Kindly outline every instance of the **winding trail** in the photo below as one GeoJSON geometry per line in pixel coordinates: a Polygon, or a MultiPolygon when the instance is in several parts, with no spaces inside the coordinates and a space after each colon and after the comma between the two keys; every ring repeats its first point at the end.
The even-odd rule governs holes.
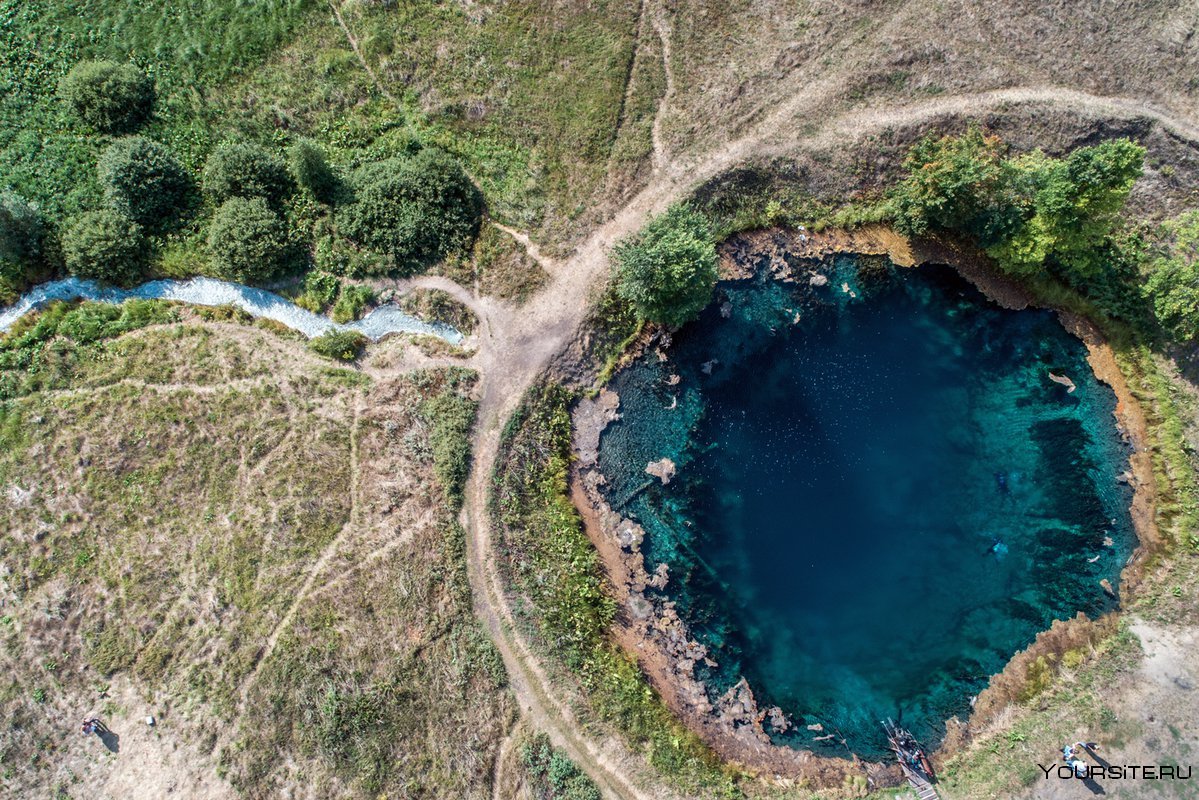
{"type": "Polygon", "coordinates": [[[594,740],[583,731],[568,704],[559,697],[533,651],[517,629],[498,574],[486,505],[502,427],[524,394],[553,357],[568,344],[585,318],[592,287],[607,275],[609,250],[618,240],[686,194],[690,187],[746,160],[830,145],[836,140],[860,137],[891,127],[920,125],[949,115],[982,113],[1003,106],[1036,104],[1060,108],[1096,118],[1150,119],[1182,139],[1199,143],[1199,127],[1189,120],[1180,119],[1127,98],[1097,96],[1053,86],[1023,87],[940,98],[885,108],[859,108],[829,119],[805,136],[786,121],[825,100],[831,87],[814,86],[780,106],[749,133],[701,157],[675,161],[665,165],[638,194],[551,271],[551,282],[519,309],[496,303],[489,308],[490,335],[481,339],[476,364],[481,373],[482,396],[474,442],[474,461],[462,520],[468,533],[468,563],[476,610],[502,654],[517,700],[535,728],[547,732],[597,783],[608,797],[642,800],[665,797],[662,787],[640,788],[628,774],[623,744],[594,740]]]}
{"type": "MultiPolygon", "coordinates": [[[[844,52],[826,73],[760,110],[734,137],[704,153],[684,155],[669,152],[662,133],[662,117],[675,95],[670,46],[672,30],[665,8],[650,0],[641,8],[661,40],[666,86],[653,121],[652,173],[647,184],[563,260],[545,258],[527,235],[495,222],[496,227],[516,239],[550,275],[550,282],[520,307],[476,295],[444,278],[418,278],[409,285],[445,289],[477,313],[483,329],[472,365],[480,372],[481,398],[473,445],[474,459],[461,519],[467,532],[467,560],[476,613],[501,652],[516,699],[533,729],[544,731],[594,780],[606,796],[628,800],[658,800],[672,795],[661,786],[641,787],[629,776],[636,761],[621,742],[596,739],[583,730],[567,702],[561,698],[516,624],[498,573],[487,510],[490,479],[497,456],[501,430],[528,388],[575,335],[586,316],[593,289],[608,272],[610,247],[687,193],[690,188],[750,159],[777,157],[804,150],[821,150],[891,129],[919,127],[949,116],[974,116],[1019,106],[1040,106],[1094,119],[1149,120],[1182,140],[1199,144],[1199,118],[1184,118],[1132,98],[1096,95],[1056,85],[1028,85],[903,102],[881,102],[848,107],[846,76],[859,64],[844,52]]],[[[903,4],[878,22],[867,38],[885,38],[892,29],[915,22],[903,4]]],[[[394,100],[362,55],[334,0],[329,1],[335,15],[368,75],[386,98],[394,100]]],[[[855,35],[846,35],[831,49],[867,52],[855,35]]]]}

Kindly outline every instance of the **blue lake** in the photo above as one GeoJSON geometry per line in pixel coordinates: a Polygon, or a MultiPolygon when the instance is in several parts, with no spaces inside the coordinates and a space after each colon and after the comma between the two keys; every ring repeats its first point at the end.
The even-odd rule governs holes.
{"type": "Polygon", "coordinates": [[[1127,469],[1129,452],[1114,426],[1115,395],[1089,371],[1085,347],[1045,311],[1000,309],[945,267],[899,269],[882,260],[843,257],[823,266],[827,286],[783,284],[766,278],[720,284],[714,305],[677,334],[663,361],[653,351],[613,378],[623,418],[607,427],[601,442],[600,461],[612,507],[644,525],[647,567],[667,563],[671,579],[665,591],[720,666],[700,672],[716,697],[744,674],[763,708],[778,704],[796,725],[777,742],[847,756],[846,747],[814,737],[838,733],[859,756],[878,757],[885,749],[879,719],[896,716],[929,744],[939,741],[949,716],[968,713],[970,697],[1054,619],[1101,613],[1115,605],[1099,585],[1105,577],[1114,584],[1135,543],[1129,513],[1131,489],[1117,478],[1127,469]],[[643,472],[647,462],[673,458],[679,471],[667,486],[643,472]],[[1049,377],[1072,380],[1075,391],[1049,377]]]}

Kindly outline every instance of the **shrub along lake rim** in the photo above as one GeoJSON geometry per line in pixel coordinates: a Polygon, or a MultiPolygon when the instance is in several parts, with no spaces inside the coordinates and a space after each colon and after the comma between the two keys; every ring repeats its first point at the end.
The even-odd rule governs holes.
{"type": "Polygon", "coordinates": [[[832,755],[856,754],[873,759],[885,755],[879,719],[895,716],[931,745],[940,740],[946,718],[969,713],[971,698],[1052,620],[1103,613],[1116,605],[1100,581],[1115,587],[1136,542],[1129,512],[1133,491],[1124,480],[1130,452],[1113,419],[1117,397],[1090,371],[1086,347],[1048,311],[1000,309],[948,267],[897,268],[884,259],[842,256],[819,265],[818,279],[785,284],[765,277],[719,284],[714,303],[661,353],[649,352],[614,377],[609,387],[621,397],[621,418],[604,429],[598,454],[608,505],[646,529],[642,550],[649,571],[664,563],[670,577],[659,598],[673,600],[692,637],[707,647],[715,668],[698,661],[696,672],[714,700],[744,675],[762,708],[778,705],[789,720],[786,729],[767,727],[776,743],[832,755]],[[670,458],[677,470],[668,484],[644,471],[648,464],[670,458]]]}

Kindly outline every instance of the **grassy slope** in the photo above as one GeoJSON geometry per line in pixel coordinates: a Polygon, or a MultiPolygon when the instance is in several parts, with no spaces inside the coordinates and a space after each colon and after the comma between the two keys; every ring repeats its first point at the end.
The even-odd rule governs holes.
{"type": "MultiPolygon", "coordinates": [[[[320,796],[488,796],[491,760],[511,714],[501,662],[472,617],[462,556],[463,538],[434,475],[433,421],[422,412],[429,397],[470,394],[473,375],[434,370],[371,385],[358,374],[332,369],[292,344],[251,328],[169,326],[132,333],[87,351],[57,390],[28,393],[4,408],[0,454],[0,528],[10,532],[0,550],[6,580],[0,703],[13,726],[0,751],[5,789],[30,795],[78,781],[102,782],[109,766],[82,758],[72,734],[80,712],[103,705],[98,690],[111,680],[131,681],[160,718],[160,730],[188,741],[241,791],[258,796],[284,781],[313,787],[320,796]],[[294,615],[265,659],[266,641],[294,607],[294,615]]],[[[127,711],[111,707],[103,712],[114,726],[127,711]]]]}
{"type": "MultiPolygon", "coordinates": [[[[520,227],[540,230],[542,238],[560,241],[577,236],[582,223],[594,221],[597,203],[640,178],[649,149],[649,120],[662,87],[650,58],[633,70],[637,7],[618,2],[561,7],[538,3],[472,5],[469,15],[458,3],[419,2],[373,8],[365,4],[347,4],[343,17],[394,104],[373,83],[325,4],[311,0],[193,0],[150,15],[126,0],[95,0],[79,3],[3,0],[0,4],[0,82],[7,90],[0,101],[0,184],[38,203],[56,222],[99,205],[102,200],[94,173],[95,158],[111,138],[88,133],[73,120],[56,97],[57,82],[75,62],[85,58],[132,59],[156,78],[159,99],[157,115],[144,133],[168,144],[197,175],[211,147],[227,138],[245,138],[280,147],[302,135],[320,142],[344,169],[404,151],[413,138],[455,152],[483,190],[492,213],[520,227]],[[623,177],[610,187],[609,165],[623,177]]],[[[292,224],[302,231],[313,221],[312,209],[292,208],[292,224]]],[[[520,275],[496,286],[497,293],[522,294],[520,275]]],[[[185,243],[201,224],[178,235],[185,243]]],[[[178,246],[195,252],[198,240],[178,246]]]]}

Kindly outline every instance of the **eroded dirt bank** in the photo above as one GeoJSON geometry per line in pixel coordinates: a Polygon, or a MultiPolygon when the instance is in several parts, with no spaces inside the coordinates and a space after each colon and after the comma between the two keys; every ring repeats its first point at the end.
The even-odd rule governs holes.
{"type": "MultiPolygon", "coordinates": [[[[574,413],[576,463],[572,479],[572,498],[603,561],[620,609],[613,635],[638,662],[671,710],[724,759],[741,765],[752,773],[771,776],[787,784],[798,782],[827,787],[843,785],[848,776],[865,774],[874,788],[896,785],[902,780],[897,767],[849,758],[834,758],[772,744],[766,729],[786,723],[779,708],[760,708],[744,679],[713,703],[705,686],[695,675],[695,665],[710,658],[705,648],[690,636],[672,601],[647,596],[646,589],[666,587],[671,579],[664,566],[649,574],[640,547],[645,532],[638,524],[612,511],[600,489],[604,479],[596,464],[600,435],[607,424],[619,416],[620,397],[605,388],[595,397],[580,401],[574,413]]],[[[1024,289],[996,273],[980,255],[948,243],[930,240],[912,241],[882,226],[822,232],[767,230],[733,237],[720,246],[722,279],[743,279],[764,268],[779,280],[807,282],[824,278],[814,267],[794,266],[795,259],[819,259],[839,253],[888,256],[896,265],[949,264],[998,305],[1016,310],[1037,304],[1024,289]]],[[[1112,349],[1092,323],[1074,314],[1058,312],[1062,324],[1085,343],[1094,374],[1113,389],[1117,397],[1116,424],[1131,448],[1130,469],[1124,477],[1133,487],[1132,517],[1139,544],[1122,574],[1122,593],[1135,592],[1146,558],[1161,542],[1154,519],[1155,490],[1144,413],[1119,369],[1112,349]]],[[[978,697],[968,720],[951,719],[935,758],[941,761],[959,750],[1022,693],[1029,664],[1050,653],[1058,654],[1098,640],[1114,631],[1116,613],[1092,621],[1081,614],[1071,620],[1056,622],[1025,650],[1016,654],[978,697]]],[[[660,343],[652,333],[637,343],[638,352],[660,343]]]]}

